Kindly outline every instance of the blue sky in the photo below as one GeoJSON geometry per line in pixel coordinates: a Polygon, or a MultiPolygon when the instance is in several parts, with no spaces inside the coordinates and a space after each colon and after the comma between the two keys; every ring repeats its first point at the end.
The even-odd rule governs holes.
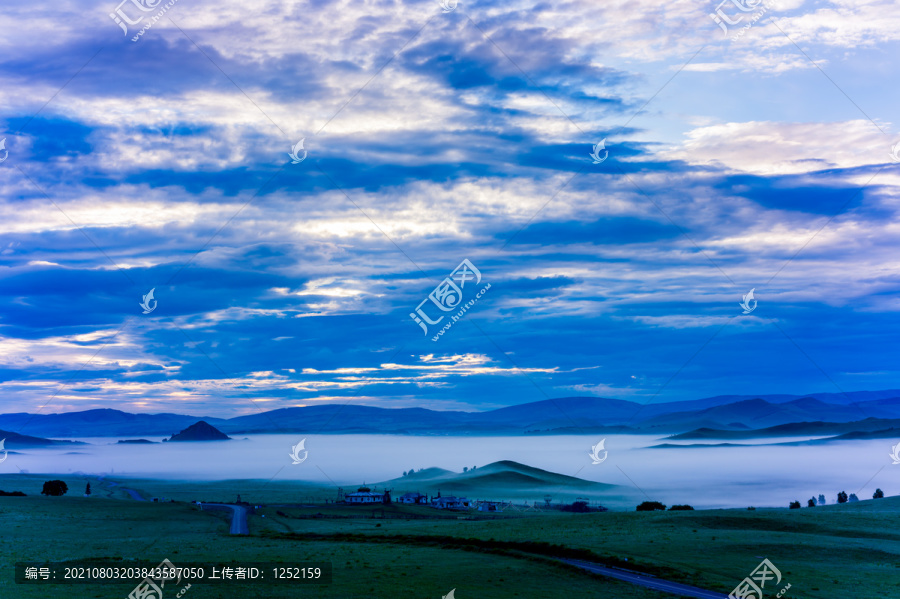
{"type": "MultiPolygon", "coordinates": [[[[712,22],[718,3],[638,1],[606,6],[565,2],[463,2],[445,14],[438,2],[220,2],[180,0],[134,43],[131,39],[163,4],[143,13],[131,0],[117,7],[134,21],[126,36],[110,17],[116,2],[9,3],[0,17],[0,125],[8,156],[0,166],[0,412],[56,412],[97,408],[233,416],[265,409],[328,402],[475,410],[564,396],[589,395],[641,401],[674,401],[716,395],[900,388],[895,349],[900,302],[897,248],[900,166],[889,154],[900,141],[898,106],[900,12],[892,2],[777,2],[737,40],[712,22]],[[478,287],[465,286],[463,304],[487,283],[491,287],[445,335],[431,339],[450,316],[429,302],[430,318],[446,317],[425,334],[409,314],[466,258],[482,273],[478,287]],[[294,165],[287,153],[303,137],[308,157],[294,165]],[[609,158],[595,165],[588,153],[603,139],[609,158]],[[745,315],[738,303],[753,288],[758,307],[745,315]],[[157,308],[145,315],[138,304],[153,287],[157,308]]],[[[745,25],[764,5],[729,3],[720,10],[745,25]]]]}

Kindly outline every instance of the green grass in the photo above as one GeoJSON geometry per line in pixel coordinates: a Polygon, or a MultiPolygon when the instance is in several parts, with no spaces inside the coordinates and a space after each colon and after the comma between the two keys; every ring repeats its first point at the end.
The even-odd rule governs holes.
{"type": "MultiPolygon", "coordinates": [[[[515,513],[494,519],[429,519],[425,520],[371,519],[372,507],[264,508],[250,518],[251,537],[228,536],[228,515],[224,512],[200,512],[192,503],[151,503],[126,500],[121,485],[140,490],[144,495],[231,500],[239,491],[247,501],[262,501],[246,482],[188,483],[118,479],[120,487],[92,484],[94,497],[83,499],[84,479],[58,476],[69,484],[70,495],[54,499],[38,495],[46,475],[13,475],[0,477],[0,489],[25,491],[30,497],[0,497],[0,565],[6,574],[0,578],[0,598],[54,597],[125,597],[132,587],[98,585],[34,588],[13,584],[10,566],[15,560],[54,560],[98,558],[186,561],[241,560],[251,561],[330,560],[334,565],[334,584],[328,587],[306,587],[298,593],[287,587],[272,587],[257,595],[248,587],[194,586],[185,597],[394,597],[399,594],[439,598],[455,587],[458,599],[473,597],[663,597],[668,596],[536,560],[532,557],[554,551],[553,544],[614,564],[625,565],[727,593],[765,557],[769,558],[792,586],[786,597],[819,599],[900,597],[900,497],[800,509],[715,510],[687,512],[515,513]],[[351,518],[303,518],[318,512],[351,518]]],[[[386,513],[448,516],[429,507],[385,506],[386,513]]],[[[298,502],[286,486],[273,485],[275,502],[298,502]]]]}

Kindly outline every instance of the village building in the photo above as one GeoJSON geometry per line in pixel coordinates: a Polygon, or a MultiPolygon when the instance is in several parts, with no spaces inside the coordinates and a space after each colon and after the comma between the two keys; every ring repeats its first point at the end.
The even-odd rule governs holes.
{"type": "Polygon", "coordinates": [[[386,491],[382,493],[374,492],[368,487],[363,486],[359,488],[357,492],[344,494],[344,502],[348,504],[382,504],[391,503],[390,491],[386,491]]]}
{"type": "Polygon", "coordinates": [[[460,510],[469,509],[470,503],[468,499],[464,497],[447,496],[445,497],[438,496],[432,500],[432,507],[439,509],[445,509],[460,510]]]}
{"type": "Polygon", "coordinates": [[[495,512],[502,511],[504,505],[502,502],[484,501],[478,502],[477,511],[495,512]]]}
{"type": "Polygon", "coordinates": [[[401,496],[398,500],[399,502],[404,504],[427,505],[428,501],[427,496],[417,492],[408,492],[401,496]]]}

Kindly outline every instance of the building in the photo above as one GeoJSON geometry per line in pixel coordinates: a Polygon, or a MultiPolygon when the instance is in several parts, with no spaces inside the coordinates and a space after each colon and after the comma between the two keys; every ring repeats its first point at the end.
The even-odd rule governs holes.
{"type": "Polygon", "coordinates": [[[503,502],[484,501],[479,502],[477,507],[478,511],[494,512],[498,512],[503,510],[504,506],[503,502]]]}
{"type": "Polygon", "coordinates": [[[357,492],[344,494],[344,502],[348,504],[358,505],[363,504],[380,504],[391,503],[390,490],[383,493],[372,492],[370,488],[364,486],[359,488],[357,492]]]}
{"type": "Polygon", "coordinates": [[[409,492],[401,496],[398,500],[401,503],[405,504],[426,505],[428,504],[428,500],[427,496],[417,492],[409,492]]]}
{"type": "Polygon", "coordinates": [[[469,509],[470,503],[468,499],[463,497],[448,496],[444,497],[439,496],[431,500],[432,507],[439,509],[464,510],[469,509]]]}

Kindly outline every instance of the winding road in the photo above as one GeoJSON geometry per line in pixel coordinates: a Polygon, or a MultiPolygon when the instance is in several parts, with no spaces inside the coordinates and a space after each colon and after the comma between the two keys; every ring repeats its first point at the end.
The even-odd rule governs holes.
{"type": "Polygon", "coordinates": [[[568,559],[561,559],[562,562],[581,568],[590,572],[632,583],[647,588],[698,599],[728,599],[728,595],[679,583],[669,581],[650,576],[619,569],[611,568],[590,562],[568,559]]]}
{"type": "MultiPolygon", "coordinates": [[[[728,599],[727,595],[721,593],[666,580],[622,569],[613,568],[586,561],[560,558],[559,561],[593,573],[613,578],[651,589],[670,593],[696,599],[728,599]]],[[[232,510],[232,519],[229,534],[236,535],[249,535],[249,529],[247,521],[247,509],[240,505],[217,503],[202,503],[197,505],[203,510],[232,510]]],[[[140,501],[146,500],[136,491],[122,487],[134,499],[140,501]]]]}
{"type": "Polygon", "coordinates": [[[198,504],[202,510],[214,509],[229,509],[233,511],[230,533],[234,535],[249,535],[249,528],[247,522],[247,509],[239,505],[211,503],[198,504]]]}

